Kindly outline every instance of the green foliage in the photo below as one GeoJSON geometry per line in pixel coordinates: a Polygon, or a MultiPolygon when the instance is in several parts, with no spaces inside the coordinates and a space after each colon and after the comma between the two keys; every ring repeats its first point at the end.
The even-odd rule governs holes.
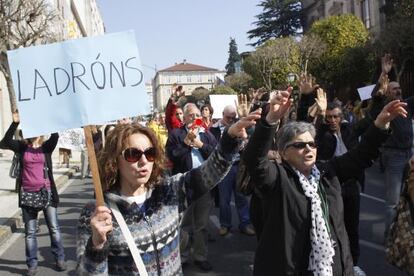
{"type": "Polygon", "coordinates": [[[227,72],[226,74],[229,75],[234,74],[236,70],[235,69],[235,63],[240,61],[241,59],[240,55],[239,55],[236,42],[234,38],[230,38],[229,49],[228,54],[229,52],[229,55],[227,63],[225,67],[225,68],[227,72]]]}
{"type": "Polygon", "coordinates": [[[291,0],[263,0],[258,6],[263,7],[263,12],[256,16],[257,21],[253,23],[257,26],[248,32],[248,38],[250,39],[259,38],[256,42],[252,43],[253,46],[257,46],[262,44],[272,38],[288,37],[288,36],[301,34],[304,16],[303,13],[303,7],[301,1],[291,0]]]}
{"type": "Polygon", "coordinates": [[[252,80],[252,77],[248,74],[244,72],[239,72],[241,73],[236,73],[225,77],[225,80],[226,84],[236,91],[239,92],[246,92],[249,87],[252,80]]]}
{"type": "Polygon", "coordinates": [[[318,62],[312,62],[310,65],[311,72],[318,77],[318,82],[324,85],[332,85],[337,89],[344,86],[349,86],[351,81],[357,83],[363,83],[369,80],[367,72],[361,75],[355,75],[355,69],[360,65],[362,69],[371,64],[371,60],[368,54],[364,55],[364,48],[369,39],[369,34],[362,21],[354,15],[342,15],[338,16],[332,16],[322,20],[314,22],[309,31],[309,34],[318,36],[322,42],[326,44],[326,49],[318,62]]]}
{"type": "Polygon", "coordinates": [[[216,87],[215,87],[211,93],[212,94],[229,95],[233,94],[237,94],[238,93],[231,88],[231,87],[223,85],[221,85],[216,87]]]}
{"type": "Polygon", "coordinates": [[[397,81],[405,71],[409,63],[414,63],[414,2],[411,0],[391,0],[393,1],[388,1],[383,10],[387,17],[387,23],[376,44],[381,52],[386,52],[392,55],[394,62],[394,69],[396,69],[397,81]]]}
{"type": "Polygon", "coordinates": [[[290,73],[299,73],[299,59],[300,55],[299,48],[295,40],[291,37],[281,38],[269,40],[264,44],[256,49],[249,57],[247,57],[243,64],[243,70],[253,77],[252,86],[256,87],[260,87],[264,86],[269,91],[276,87],[282,87],[287,85],[287,75],[290,73]]]}
{"type": "Polygon", "coordinates": [[[193,96],[195,101],[204,100],[206,100],[207,99],[210,92],[209,90],[203,87],[197,87],[194,91],[193,89],[192,96],[193,96]]]}

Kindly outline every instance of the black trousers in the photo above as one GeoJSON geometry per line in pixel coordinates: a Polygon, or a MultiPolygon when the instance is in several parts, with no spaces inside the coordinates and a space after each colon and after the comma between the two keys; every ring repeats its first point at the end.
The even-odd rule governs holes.
{"type": "Polygon", "coordinates": [[[342,194],[344,209],[344,221],[350,244],[351,255],[352,255],[354,265],[357,265],[360,254],[359,237],[359,224],[360,202],[360,185],[358,181],[354,179],[352,179],[342,184],[342,194]]]}

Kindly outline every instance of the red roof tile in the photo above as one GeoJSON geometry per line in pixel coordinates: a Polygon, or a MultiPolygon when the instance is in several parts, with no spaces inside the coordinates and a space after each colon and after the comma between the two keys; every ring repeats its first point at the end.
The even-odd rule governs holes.
{"type": "Polygon", "coordinates": [[[182,71],[219,71],[219,70],[202,66],[189,63],[181,63],[161,70],[158,72],[163,72],[182,71]]]}

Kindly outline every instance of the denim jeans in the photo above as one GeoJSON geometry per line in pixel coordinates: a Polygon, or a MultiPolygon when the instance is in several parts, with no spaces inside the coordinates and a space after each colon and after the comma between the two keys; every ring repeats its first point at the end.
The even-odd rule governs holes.
{"type": "Polygon", "coordinates": [[[247,226],[250,222],[249,209],[248,202],[245,196],[241,193],[237,191],[236,186],[236,179],[238,168],[238,164],[233,164],[229,172],[225,177],[218,185],[219,189],[220,209],[220,216],[219,220],[222,227],[226,227],[230,229],[232,225],[232,216],[231,207],[230,203],[232,194],[234,194],[236,208],[238,213],[239,221],[239,228],[241,229],[247,226]]]}
{"type": "MultiPolygon", "coordinates": [[[[32,267],[37,266],[38,259],[37,258],[37,250],[38,252],[37,243],[36,231],[38,216],[38,211],[31,208],[26,207],[22,207],[23,220],[25,225],[25,243],[26,259],[26,263],[28,267],[32,267]]],[[[65,258],[64,249],[62,243],[62,239],[59,224],[58,226],[57,210],[55,207],[49,206],[43,211],[46,223],[48,227],[51,241],[51,246],[52,252],[55,257],[55,261],[63,261],[65,258]]]]}
{"type": "Polygon", "coordinates": [[[182,231],[187,232],[180,235],[187,235],[191,236],[190,241],[181,251],[181,258],[183,263],[189,259],[190,250],[192,247],[193,253],[193,259],[199,261],[203,261],[207,260],[208,252],[207,233],[208,235],[207,229],[209,218],[210,211],[213,205],[213,200],[210,191],[192,203],[185,212],[181,223],[181,227],[182,231]]]}
{"type": "Polygon", "coordinates": [[[396,214],[396,208],[398,204],[403,184],[403,179],[404,169],[408,163],[411,156],[411,150],[400,150],[384,148],[382,151],[382,158],[385,170],[385,203],[386,207],[385,230],[385,236],[388,234],[389,228],[396,214]]]}

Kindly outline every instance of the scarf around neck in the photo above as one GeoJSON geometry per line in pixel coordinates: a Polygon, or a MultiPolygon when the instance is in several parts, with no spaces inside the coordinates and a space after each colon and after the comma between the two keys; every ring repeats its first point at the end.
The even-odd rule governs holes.
{"type": "Polygon", "coordinates": [[[311,249],[309,257],[309,265],[308,269],[313,272],[314,275],[327,276],[333,275],[332,267],[335,251],[330,236],[328,222],[329,224],[329,213],[326,199],[321,198],[320,194],[318,193],[320,177],[320,173],[317,167],[313,166],[310,176],[308,178],[300,172],[294,168],[294,170],[299,177],[299,180],[306,197],[311,198],[311,227],[310,231],[311,249]],[[322,209],[325,208],[325,214],[322,209]]]}

